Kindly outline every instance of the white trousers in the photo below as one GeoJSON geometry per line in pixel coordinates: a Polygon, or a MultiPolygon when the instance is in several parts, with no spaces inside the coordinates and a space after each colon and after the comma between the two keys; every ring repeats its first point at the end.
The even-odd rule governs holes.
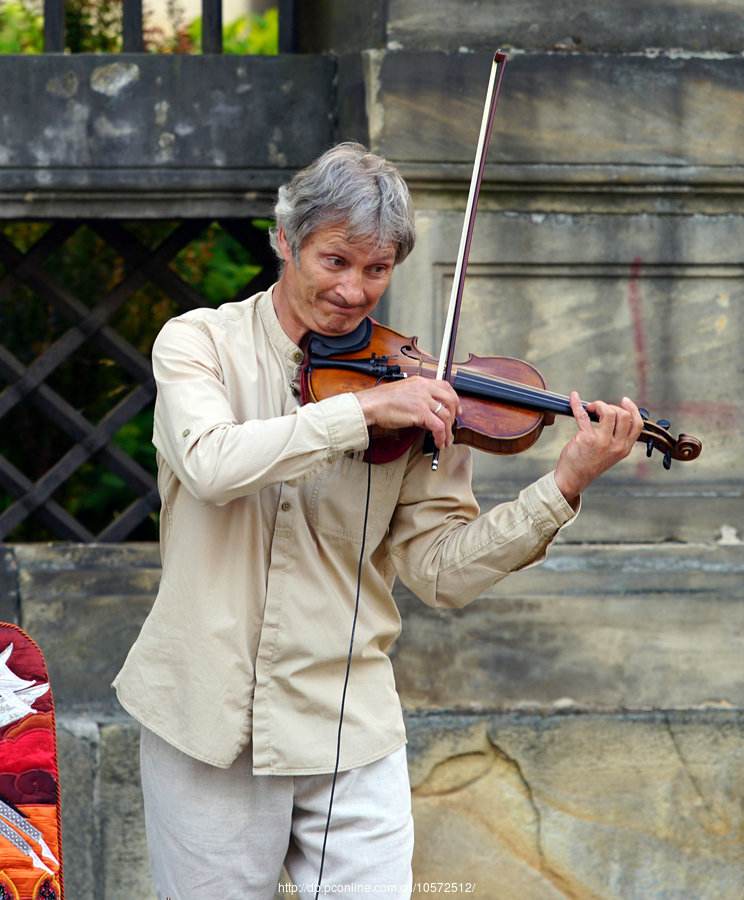
{"type": "MultiPolygon", "coordinates": [[[[148,848],[153,879],[159,900],[273,900],[283,864],[295,885],[285,896],[310,900],[315,897],[332,775],[298,776],[252,775],[250,745],[227,770],[192,759],[143,727],[140,740],[140,763],[148,848]]],[[[405,746],[379,761],[337,775],[320,896],[384,896],[388,898],[410,898],[412,884],[413,827],[405,746]]]]}

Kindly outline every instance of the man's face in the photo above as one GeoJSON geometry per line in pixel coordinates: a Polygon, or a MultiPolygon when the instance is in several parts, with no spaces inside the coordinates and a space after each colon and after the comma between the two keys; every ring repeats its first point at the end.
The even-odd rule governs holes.
{"type": "Polygon", "coordinates": [[[389,282],[395,262],[395,249],[393,245],[377,247],[371,242],[349,241],[344,223],[320,227],[306,239],[301,248],[299,264],[295,261],[283,232],[279,231],[278,242],[285,264],[279,284],[275,290],[274,301],[278,317],[287,334],[298,344],[309,329],[329,336],[349,333],[374,309],[389,282]]]}

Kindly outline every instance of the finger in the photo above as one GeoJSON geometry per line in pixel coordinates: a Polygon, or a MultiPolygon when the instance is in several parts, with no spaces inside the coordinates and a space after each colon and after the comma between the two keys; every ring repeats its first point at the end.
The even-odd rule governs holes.
{"type": "Polygon", "coordinates": [[[609,443],[613,438],[615,432],[616,420],[617,416],[616,412],[617,408],[610,405],[602,401],[594,401],[591,406],[598,417],[599,422],[597,430],[598,435],[604,442],[609,443]]]}
{"type": "Polygon", "coordinates": [[[434,382],[432,397],[443,404],[447,408],[450,420],[454,420],[461,411],[461,406],[459,397],[450,383],[446,381],[440,380],[434,382]]]}
{"type": "Polygon", "coordinates": [[[587,430],[591,431],[592,427],[590,418],[587,411],[583,405],[578,391],[571,391],[569,398],[570,405],[575,419],[580,430],[587,430]]]}
{"type": "Polygon", "coordinates": [[[622,406],[612,406],[611,408],[614,412],[616,417],[615,422],[614,437],[617,442],[625,445],[628,441],[633,425],[633,420],[630,412],[622,406]]]}
{"type": "Polygon", "coordinates": [[[443,421],[431,411],[429,411],[426,420],[425,425],[432,434],[436,447],[441,450],[447,446],[447,429],[443,421]]]}
{"type": "Polygon", "coordinates": [[[634,441],[637,441],[643,429],[643,421],[638,407],[629,397],[623,397],[621,403],[622,406],[630,412],[632,420],[631,429],[634,441]]]}
{"type": "Polygon", "coordinates": [[[444,423],[447,439],[447,446],[449,446],[454,442],[453,431],[453,427],[458,414],[460,413],[460,401],[457,394],[449,383],[445,381],[436,381],[432,393],[432,399],[437,401],[433,411],[444,423]]]}

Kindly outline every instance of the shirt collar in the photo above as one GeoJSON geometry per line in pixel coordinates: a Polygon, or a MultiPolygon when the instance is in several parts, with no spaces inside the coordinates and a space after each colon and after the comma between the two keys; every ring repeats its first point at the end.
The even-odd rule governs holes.
{"type": "Polygon", "coordinates": [[[263,324],[273,346],[289,362],[296,365],[303,361],[304,355],[299,346],[292,341],[282,328],[275,311],[273,303],[273,291],[277,284],[273,284],[257,301],[257,308],[263,324]]]}

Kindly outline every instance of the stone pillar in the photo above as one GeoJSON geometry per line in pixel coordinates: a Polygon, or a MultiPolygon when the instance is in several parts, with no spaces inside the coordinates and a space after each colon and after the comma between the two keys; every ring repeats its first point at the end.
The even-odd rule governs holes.
{"type": "MultiPolygon", "coordinates": [[[[416,881],[477,882],[477,896],[551,898],[739,897],[744,877],[736,836],[741,826],[739,772],[744,752],[738,636],[744,623],[739,573],[744,569],[740,399],[744,383],[739,348],[744,324],[742,283],[744,100],[744,3],[690,0],[661,4],[534,0],[520,4],[489,0],[392,0],[365,8],[340,2],[303,3],[305,49],[339,54],[338,137],[361,140],[399,165],[412,187],[418,214],[418,247],[396,274],[381,318],[438,353],[492,51],[501,47],[510,55],[486,170],[463,308],[458,354],[524,357],[541,369],[550,390],[618,402],[626,393],[679,431],[699,436],[705,445],[700,460],[664,471],[658,454],[647,460],[642,448],[586,492],[582,514],[541,567],[508,579],[461,613],[431,611],[401,592],[405,629],[394,653],[398,684],[408,711],[417,828],[416,881]]],[[[565,418],[547,430],[533,450],[515,457],[476,456],[477,485],[483,506],[514,496],[521,486],[551,468],[574,426],[565,418]]]]}

